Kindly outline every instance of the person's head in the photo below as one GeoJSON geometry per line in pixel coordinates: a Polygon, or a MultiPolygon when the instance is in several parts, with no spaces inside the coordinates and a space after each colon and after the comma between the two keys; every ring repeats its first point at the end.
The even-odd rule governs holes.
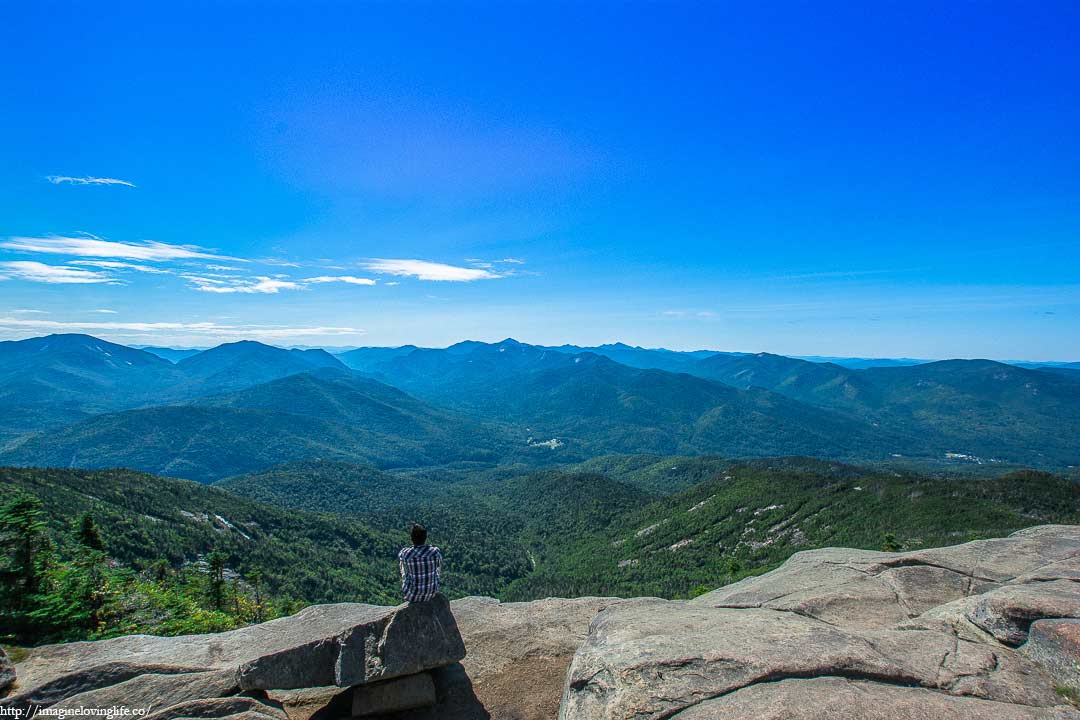
{"type": "Polygon", "coordinates": [[[414,546],[421,546],[425,544],[427,540],[427,530],[422,524],[414,524],[411,529],[411,539],[414,546]]]}

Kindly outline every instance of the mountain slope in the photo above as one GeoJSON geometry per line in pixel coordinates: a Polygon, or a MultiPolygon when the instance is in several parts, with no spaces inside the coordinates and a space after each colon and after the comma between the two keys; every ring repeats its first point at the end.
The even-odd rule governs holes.
{"type": "Polygon", "coordinates": [[[169,361],[175,363],[181,360],[198,354],[204,350],[200,349],[180,348],[175,348],[152,346],[132,346],[151,353],[169,361]]]}
{"type": "Polygon", "coordinates": [[[173,391],[189,397],[239,389],[281,378],[322,368],[347,369],[342,363],[324,350],[315,349],[303,350],[279,348],[252,341],[242,341],[217,346],[181,360],[176,365],[186,378],[185,385],[173,391]]]}
{"type": "Polygon", "coordinates": [[[98,416],[59,430],[36,435],[0,455],[0,460],[10,464],[92,468],[128,467],[154,473],[204,481],[251,472],[289,461],[321,458],[388,466],[439,464],[465,460],[489,462],[498,459],[497,450],[506,446],[506,435],[498,428],[431,406],[393,388],[341,372],[324,370],[318,374],[295,375],[229,394],[202,399],[186,405],[161,406],[98,416]]]}
{"type": "Polygon", "coordinates": [[[92,514],[108,548],[109,556],[136,569],[148,569],[160,558],[177,567],[215,550],[224,554],[229,567],[243,573],[258,569],[265,574],[268,589],[272,594],[315,602],[347,600],[388,603],[396,601],[396,565],[393,559],[401,537],[372,529],[359,522],[275,507],[188,481],[157,477],[128,470],[85,471],[77,470],[0,468],[0,505],[19,492],[30,493],[42,501],[52,528],[62,530],[84,511],[92,514]]]}
{"type": "Polygon", "coordinates": [[[643,369],[658,369],[673,372],[691,372],[698,361],[714,356],[738,356],[742,353],[719,353],[707,350],[691,351],[673,351],[665,349],[651,349],[619,343],[588,347],[569,345],[556,346],[545,348],[573,355],[588,353],[599,355],[628,366],[643,369]]]}
{"type": "Polygon", "coordinates": [[[393,359],[410,353],[418,348],[412,344],[398,347],[363,347],[337,354],[335,357],[351,369],[369,373],[383,363],[393,359]]]}
{"type": "Polygon", "coordinates": [[[805,454],[851,458],[883,458],[901,448],[921,448],[918,438],[902,438],[864,421],[823,410],[756,388],[746,391],[690,375],[629,367],[592,353],[573,355],[506,340],[498,344],[463,343],[446,350],[418,350],[380,365],[377,377],[426,399],[481,416],[514,424],[538,444],[549,443],[552,460],[574,461],[605,453],[714,453],[738,456],[805,454]]]}
{"type": "Polygon", "coordinates": [[[585,535],[598,531],[656,496],[598,474],[551,470],[511,474],[505,477],[478,477],[459,482],[437,481],[417,473],[385,473],[372,468],[332,462],[291,463],[250,475],[225,479],[215,484],[225,490],[283,507],[328,512],[359,520],[376,528],[397,529],[419,520],[427,526],[433,539],[454,562],[447,569],[467,577],[471,587],[483,586],[483,592],[496,596],[512,581],[527,576],[533,568],[565,553],[585,535]]]}
{"type": "MultiPolygon", "coordinates": [[[[1080,385],[1066,374],[1027,369],[987,360],[953,360],[923,363],[911,366],[881,367],[853,370],[829,363],[815,363],[768,354],[711,358],[698,362],[695,372],[737,387],[762,387],[800,401],[879,426],[906,438],[922,438],[938,457],[947,453],[1047,467],[1062,467],[1080,464],[1080,445],[1074,440],[1080,433],[1080,385]]],[[[896,451],[906,455],[917,453],[917,446],[896,451]]]]}
{"type": "Polygon", "coordinates": [[[692,370],[694,374],[745,389],[755,387],[767,389],[801,401],[827,406],[842,404],[847,395],[872,392],[868,383],[863,382],[859,373],[832,363],[817,363],[766,353],[752,355],[736,356],[715,356],[699,361],[692,370]]]}
{"type": "Polygon", "coordinates": [[[322,350],[287,350],[252,342],[232,343],[201,352],[177,351],[169,360],[149,351],[115,344],[87,335],[52,335],[26,340],[0,343],[0,447],[25,433],[72,423],[98,414],[169,402],[176,402],[237,389],[283,377],[323,368],[346,369],[340,362],[322,350]]]}
{"type": "Polygon", "coordinates": [[[941,546],[983,537],[994,537],[1040,523],[1080,523],[1080,494],[1076,483],[1047,473],[1021,472],[991,479],[943,479],[888,473],[828,462],[791,458],[740,463],[681,493],[662,498],[620,517],[609,529],[587,538],[525,579],[515,582],[503,596],[510,600],[550,595],[652,595],[666,597],[691,595],[699,586],[713,587],[777,565],[796,551],[817,547],[837,546],[879,549],[888,541],[907,548],[941,546]]]}
{"type": "Polygon", "coordinates": [[[1080,385],[1068,378],[987,360],[950,360],[924,364],[908,368],[874,368],[860,372],[875,391],[872,395],[852,397],[846,407],[873,417],[884,426],[922,433],[935,438],[938,445],[947,451],[1040,466],[1068,466],[1080,464],[1080,385]]]}
{"type": "Polygon", "coordinates": [[[70,334],[49,336],[17,341],[0,342],[0,439],[31,430],[75,421],[93,414],[137,405],[159,389],[176,381],[179,375],[171,363],[150,353],[83,335],[70,334]]]}

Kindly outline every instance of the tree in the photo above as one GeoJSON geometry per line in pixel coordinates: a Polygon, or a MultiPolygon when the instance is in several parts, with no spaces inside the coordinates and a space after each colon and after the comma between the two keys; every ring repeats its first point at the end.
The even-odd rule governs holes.
{"type": "Polygon", "coordinates": [[[207,561],[209,572],[209,594],[215,610],[222,610],[224,604],[225,586],[225,581],[224,574],[226,559],[224,555],[217,551],[213,551],[207,557],[207,561]]]}
{"type": "Polygon", "coordinates": [[[6,594],[11,593],[5,600],[17,609],[22,608],[29,597],[37,591],[40,578],[40,552],[46,543],[44,514],[41,501],[32,495],[19,494],[0,509],[0,545],[4,550],[3,555],[10,559],[0,571],[4,581],[3,586],[6,594]]]}
{"type": "Polygon", "coordinates": [[[150,570],[156,582],[163,583],[167,580],[170,570],[169,562],[163,558],[159,558],[152,563],[150,570]]]}
{"type": "Polygon", "coordinates": [[[265,620],[265,611],[264,600],[262,592],[262,587],[264,576],[262,570],[256,569],[248,573],[247,580],[252,589],[254,606],[254,622],[260,623],[265,620]]]}
{"type": "Polygon", "coordinates": [[[105,544],[102,538],[99,530],[92,516],[88,513],[84,513],[80,518],[76,538],[80,544],[88,549],[105,552],[105,544]]]}
{"type": "Polygon", "coordinates": [[[895,552],[900,551],[901,547],[894,534],[890,532],[883,535],[882,550],[886,552],[895,552]]]}

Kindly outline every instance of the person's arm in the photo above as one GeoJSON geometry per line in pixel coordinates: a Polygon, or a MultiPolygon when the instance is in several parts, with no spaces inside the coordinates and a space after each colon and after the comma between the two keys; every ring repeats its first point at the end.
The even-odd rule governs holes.
{"type": "Polygon", "coordinates": [[[435,572],[437,581],[441,582],[441,573],[443,557],[441,551],[437,551],[436,556],[436,563],[435,572]]]}

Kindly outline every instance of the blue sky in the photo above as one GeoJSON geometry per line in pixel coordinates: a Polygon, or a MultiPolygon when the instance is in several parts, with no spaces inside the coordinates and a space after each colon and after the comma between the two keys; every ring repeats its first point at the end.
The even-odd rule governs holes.
{"type": "Polygon", "coordinates": [[[440,346],[464,339],[590,344],[617,341],[650,346],[836,355],[1080,360],[1080,24],[1077,3],[458,3],[137,3],[130,6],[39,2],[7,7],[0,42],[0,337],[16,338],[51,332],[87,332],[122,342],[205,346],[246,337],[284,344],[440,346]]]}

